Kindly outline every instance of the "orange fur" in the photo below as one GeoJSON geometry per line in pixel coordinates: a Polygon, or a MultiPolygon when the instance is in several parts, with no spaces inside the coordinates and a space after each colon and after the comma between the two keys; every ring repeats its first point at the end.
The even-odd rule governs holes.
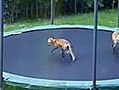
{"type": "Polygon", "coordinates": [[[55,45],[53,46],[58,47],[64,49],[64,50],[68,48],[68,45],[71,45],[68,41],[64,39],[54,38],[49,38],[49,40],[48,44],[51,45],[55,45]]]}
{"type": "Polygon", "coordinates": [[[65,39],[55,38],[49,38],[48,41],[48,45],[52,45],[58,48],[60,48],[64,50],[65,50],[65,52],[70,54],[72,58],[73,62],[75,59],[75,57],[73,52],[72,49],[71,45],[69,41],[65,39]]]}
{"type": "Polygon", "coordinates": [[[115,48],[116,47],[118,42],[119,42],[119,32],[115,32],[117,31],[113,32],[112,36],[113,44],[113,48],[115,48]]]}

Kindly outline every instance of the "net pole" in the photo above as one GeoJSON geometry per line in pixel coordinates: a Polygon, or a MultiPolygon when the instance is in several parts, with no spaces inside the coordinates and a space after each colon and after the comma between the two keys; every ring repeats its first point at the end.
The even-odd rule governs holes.
{"type": "Polygon", "coordinates": [[[118,1],[118,20],[117,18],[118,22],[117,20],[118,26],[119,29],[119,0],[118,1]]]}
{"type": "Polygon", "coordinates": [[[94,24],[93,37],[93,81],[92,79],[93,83],[93,90],[96,90],[96,68],[97,64],[96,66],[97,58],[97,32],[98,18],[98,0],[94,0],[94,24]]]}
{"type": "Polygon", "coordinates": [[[2,53],[3,55],[3,49],[2,51],[3,47],[3,37],[2,39],[3,35],[3,19],[2,14],[3,16],[2,12],[3,8],[2,10],[2,0],[0,0],[0,90],[2,90],[2,71],[3,63],[2,65],[3,61],[3,57],[2,53]]]}

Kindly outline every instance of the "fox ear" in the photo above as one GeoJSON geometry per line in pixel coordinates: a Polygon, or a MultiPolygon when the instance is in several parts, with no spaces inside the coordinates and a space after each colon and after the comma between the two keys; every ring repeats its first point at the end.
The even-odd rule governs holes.
{"type": "Polygon", "coordinates": [[[53,39],[56,37],[51,37],[53,39]]]}
{"type": "Polygon", "coordinates": [[[47,40],[50,42],[55,38],[52,37],[47,40]]]}

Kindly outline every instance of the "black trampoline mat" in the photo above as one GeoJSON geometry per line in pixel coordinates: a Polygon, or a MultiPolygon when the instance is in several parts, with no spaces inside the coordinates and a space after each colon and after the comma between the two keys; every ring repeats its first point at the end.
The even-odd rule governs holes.
{"type": "MultiPolygon", "coordinates": [[[[93,32],[92,30],[78,29],[57,29],[55,30],[46,30],[42,31],[38,30],[29,32],[27,32],[17,35],[13,35],[6,37],[4,37],[3,48],[3,70],[10,73],[25,76],[36,78],[44,79],[61,80],[66,80],[85,81],[92,80],[92,75],[93,75],[92,71],[93,63],[92,57],[93,45],[93,32]],[[61,50],[57,50],[52,53],[51,54],[51,50],[54,48],[51,46],[47,46],[47,39],[51,37],[55,37],[64,38],[70,41],[71,42],[75,52],[76,57],[76,61],[71,61],[71,60],[67,54],[66,53],[64,58],[62,58],[61,50]]],[[[111,36],[112,32],[110,31],[105,31],[101,30],[103,31],[98,31],[97,52],[97,78],[98,80],[119,79],[119,57],[113,54],[112,49],[112,43],[111,36]]]]}

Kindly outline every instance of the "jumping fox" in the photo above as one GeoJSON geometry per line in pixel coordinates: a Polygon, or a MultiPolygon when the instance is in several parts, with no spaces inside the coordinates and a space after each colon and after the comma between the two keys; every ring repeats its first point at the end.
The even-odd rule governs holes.
{"type": "Polygon", "coordinates": [[[115,32],[117,31],[113,32],[112,37],[113,42],[113,46],[111,47],[115,48],[119,42],[119,32],[115,32]]]}
{"type": "Polygon", "coordinates": [[[62,54],[64,58],[64,52],[68,53],[71,57],[74,62],[75,58],[71,45],[71,44],[68,40],[64,39],[57,38],[51,37],[53,38],[49,38],[48,41],[48,45],[51,45],[55,47],[53,50],[50,51],[52,52],[57,49],[60,48],[62,50],[62,54]]]}

